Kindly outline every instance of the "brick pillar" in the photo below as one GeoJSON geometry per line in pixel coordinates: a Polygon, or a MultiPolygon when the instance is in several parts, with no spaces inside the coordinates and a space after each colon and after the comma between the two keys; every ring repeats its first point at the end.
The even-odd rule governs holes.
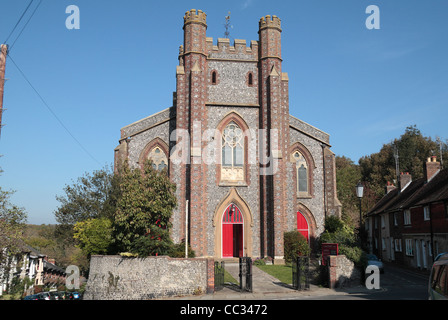
{"type": "Polygon", "coordinates": [[[328,269],[329,280],[328,278],[329,287],[330,289],[334,289],[336,287],[337,279],[337,265],[338,257],[334,255],[330,255],[328,258],[328,264],[327,262],[328,269]]]}
{"type": "Polygon", "coordinates": [[[207,294],[213,294],[214,292],[214,274],[215,276],[214,269],[214,259],[212,258],[208,258],[207,261],[207,294]]]}

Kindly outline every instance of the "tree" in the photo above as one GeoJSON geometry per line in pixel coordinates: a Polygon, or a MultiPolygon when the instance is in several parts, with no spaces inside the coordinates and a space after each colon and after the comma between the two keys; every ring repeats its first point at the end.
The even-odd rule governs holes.
{"type": "Polygon", "coordinates": [[[77,247],[81,249],[86,256],[89,257],[96,254],[107,254],[111,243],[112,237],[112,222],[110,219],[102,217],[104,218],[90,219],[76,223],[74,227],[74,237],[77,241],[77,247]]]}
{"type": "Polygon", "coordinates": [[[56,221],[63,225],[68,225],[72,226],[76,223],[90,219],[106,217],[110,218],[114,215],[116,198],[117,198],[115,185],[116,181],[113,171],[108,165],[103,169],[94,171],[93,174],[85,173],[83,177],[78,178],[77,182],[64,188],[65,196],[56,196],[56,198],[62,205],[56,210],[55,215],[56,221]]]}
{"type": "Polygon", "coordinates": [[[358,220],[359,213],[358,202],[355,191],[355,187],[358,182],[361,181],[361,174],[360,169],[358,165],[354,164],[352,160],[343,156],[336,156],[336,175],[338,199],[342,202],[342,216],[345,221],[350,222],[358,220]]]}
{"type": "Polygon", "coordinates": [[[10,202],[10,198],[14,191],[5,191],[0,188],[0,265],[4,262],[6,251],[3,249],[7,249],[8,253],[14,254],[17,253],[23,240],[23,234],[27,217],[26,211],[22,208],[18,207],[10,202]]]}
{"type": "Polygon", "coordinates": [[[385,187],[388,181],[393,182],[397,185],[398,183],[397,179],[400,172],[409,172],[416,179],[423,177],[423,165],[426,161],[427,157],[434,155],[440,155],[440,149],[443,153],[443,158],[447,158],[448,155],[446,145],[442,141],[440,145],[429,137],[425,137],[417,127],[414,125],[406,128],[405,132],[399,139],[394,139],[391,143],[383,145],[379,152],[361,158],[359,162],[361,170],[362,180],[369,183],[377,198],[383,197],[385,187]],[[397,172],[395,154],[398,154],[398,172],[397,172]]]}
{"type": "Polygon", "coordinates": [[[120,196],[118,200],[113,225],[113,239],[117,252],[136,252],[141,245],[153,247],[147,253],[159,253],[155,249],[159,243],[170,243],[169,234],[169,230],[171,225],[169,221],[173,210],[177,206],[177,201],[175,195],[175,186],[169,179],[167,175],[166,170],[158,171],[154,169],[149,161],[144,164],[143,170],[138,168],[131,169],[126,161],[120,168],[118,185],[120,196]],[[140,239],[145,236],[147,239],[140,239]]]}

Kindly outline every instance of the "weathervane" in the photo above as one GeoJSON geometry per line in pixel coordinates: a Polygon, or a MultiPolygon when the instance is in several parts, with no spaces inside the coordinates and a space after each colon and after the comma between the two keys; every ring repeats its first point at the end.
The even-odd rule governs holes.
{"type": "Polygon", "coordinates": [[[231,12],[229,11],[227,16],[225,18],[226,21],[224,25],[225,27],[224,39],[225,38],[227,38],[228,40],[230,33],[230,29],[234,27],[229,23],[231,23],[230,18],[231,12]]]}

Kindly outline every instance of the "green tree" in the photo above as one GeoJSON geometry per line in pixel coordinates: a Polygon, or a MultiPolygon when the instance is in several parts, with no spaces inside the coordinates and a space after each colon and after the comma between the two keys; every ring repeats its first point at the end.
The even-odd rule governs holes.
{"type": "Polygon", "coordinates": [[[356,184],[361,180],[361,176],[360,167],[357,165],[350,159],[343,156],[336,156],[336,175],[338,199],[342,202],[342,216],[344,220],[350,223],[353,221],[358,221],[357,216],[359,215],[358,200],[356,196],[355,189],[356,184]]]}
{"type": "Polygon", "coordinates": [[[10,198],[14,191],[5,191],[0,188],[0,266],[6,259],[4,248],[6,248],[9,253],[13,254],[17,253],[23,240],[23,233],[25,229],[25,224],[27,219],[27,215],[25,210],[11,203],[10,198]]]}
{"type": "Polygon", "coordinates": [[[107,254],[110,247],[111,242],[112,238],[112,221],[108,218],[104,218],[90,219],[76,223],[74,227],[74,237],[77,241],[77,247],[81,249],[84,254],[88,257],[92,255],[99,254],[107,254]]]}
{"type": "MultiPolygon", "coordinates": [[[[154,170],[149,160],[142,170],[138,168],[130,168],[126,161],[120,168],[119,177],[119,184],[118,184],[120,196],[117,203],[117,208],[114,216],[113,229],[113,239],[116,252],[136,252],[142,244],[156,247],[158,243],[169,243],[170,218],[173,210],[177,206],[177,201],[175,195],[175,186],[169,179],[165,170],[161,171],[154,170]],[[145,237],[147,239],[139,239],[145,237]]],[[[151,252],[159,252],[151,249],[147,249],[151,252]]]]}
{"type": "Polygon", "coordinates": [[[368,183],[378,199],[384,195],[385,187],[388,181],[393,182],[397,185],[397,177],[400,172],[409,172],[416,179],[423,177],[423,166],[426,161],[427,157],[434,155],[440,157],[440,150],[442,150],[442,158],[447,159],[448,156],[446,143],[440,142],[440,144],[433,140],[429,137],[425,137],[417,127],[414,125],[406,128],[405,132],[398,139],[394,139],[391,143],[383,145],[380,151],[367,156],[362,157],[359,161],[362,176],[362,180],[368,183]],[[396,153],[398,153],[399,173],[396,169],[396,153]]]}
{"type": "Polygon", "coordinates": [[[86,173],[71,185],[68,185],[64,188],[65,196],[56,196],[56,198],[61,204],[59,208],[55,211],[55,215],[56,221],[62,225],[68,225],[73,226],[76,222],[84,221],[88,219],[105,217],[110,218],[114,215],[115,205],[117,197],[116,190],[116,178],[109,165],[100,170],[97,170],[92,173],[86,173]]]}

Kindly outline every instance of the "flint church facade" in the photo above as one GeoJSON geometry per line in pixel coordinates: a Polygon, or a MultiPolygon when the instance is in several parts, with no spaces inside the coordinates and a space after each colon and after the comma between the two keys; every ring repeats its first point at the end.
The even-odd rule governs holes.
{"type": "Polygon", "coordinates": [[[166,169],[170,178],[176,185],[178,205],[172,216],[172,239],[178,243],[187,239],[197,256],[209,256],[217,259],[243,256],[283,258],[283,235],[285,231],[300,230],[313,248],[315,240],[323,231],[325,216],[340,215],[341,207],[336,195],[335,158],[330,148],[329,135],[289,114],[289,86],[288,75],[282,71],[281,42],[281,20],[275,16],[266,16],[259,20],[259,39],[247,45],[245,40],[235,40],[233,45],[226,39],[218,39],[216,46],[211,38],[206,37],[206,14],[200,10],[190,10],[184,17],[184,42],[179,51],[179,64],[176,69],[176,91],[173,96],[173,106],[121,129],[120,145],[115,149],[115,166],[126,159],[132,167],[142,166],[149,158],[157,170],[166,169]]]}

